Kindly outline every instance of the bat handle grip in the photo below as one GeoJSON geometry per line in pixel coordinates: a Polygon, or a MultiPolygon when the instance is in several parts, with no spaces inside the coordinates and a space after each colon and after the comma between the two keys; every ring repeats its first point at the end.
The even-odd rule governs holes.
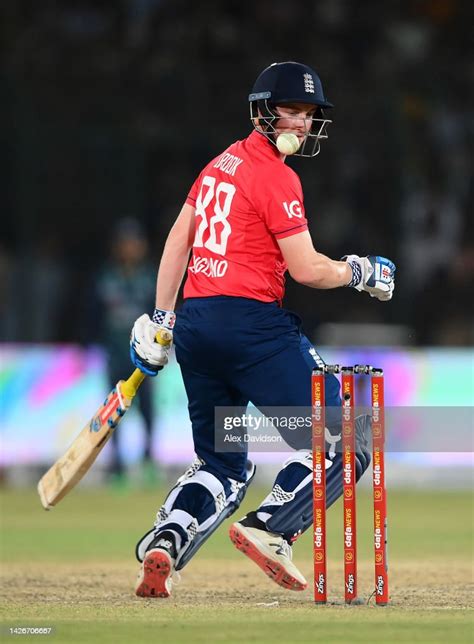
{"type": "MultiPolygon", "coordinates": [[[[133,398],[136,394],[139,388],[146,376],[138,367],[126,381],[121,382],[120,388],[122,394],[128,398],[133,398]]],[[[171,344],[172,338],[172,333],[166,329],[160,329],[155,336],[155,341],[163,346],[167,346],[171,344]]]]}
{"type": "Polygon", "coordinates": [[[167,329],[163,328],[156,333],[155,338],[155,342],[156,342],[163,346],[167,346],[171,344],[173,337],[172,332],[167,329]]]}
{"type": "Polygon", "coordinates": [[[128,379],[120,383],[120,388],[122,395],[128,398],[133,398],[136,394],[139,387],[147,375],[137,368],[128,379]]]}

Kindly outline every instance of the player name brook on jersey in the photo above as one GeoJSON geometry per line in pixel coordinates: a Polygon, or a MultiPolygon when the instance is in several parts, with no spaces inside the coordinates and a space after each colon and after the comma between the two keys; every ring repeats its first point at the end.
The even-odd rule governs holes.
{"type": "Polygon", "coordinates": [[[235,156],[228,153],[224,153],[224,154],[220,156],[216,162],[213,167],[233,176],[235,176],[235,173],[239,166],[243,161],[243,160],[235,156]]]}

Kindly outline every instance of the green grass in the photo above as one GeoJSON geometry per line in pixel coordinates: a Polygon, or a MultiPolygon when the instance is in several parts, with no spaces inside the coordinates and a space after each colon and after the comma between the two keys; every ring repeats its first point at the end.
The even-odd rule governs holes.
{"type": "Polygon", "coordinates": [[[120,615],[106,618],[102,615],[91,614],[76,621],[65,621],[58,611],[51,611],[47,624],[55,624],[54,640],[73,642],[183,642],[191,643],[198,642],[253,642],[274,644],[280,642],[433,642],[472,642],[472,624],[460,614],[439,615],[433,612],[396,613],[387,615],[386,611],[370,612],[358,608],[336,613],[331,609],[310,607],[305,609],[259,610],[254,608],[217,614],[214,608],[187,610],[185,614],[178,610],[159,607],[156,611],[148,610],[138,614],[125,612],[120,615]]]}
{"type": "MultiPolygon", "coordinates": [[[[20,561],[27,557],[48,561],[66,561],[72,556],[79,559],[99,558],[106,556],[110,560],[128,558],[136,541],[151,525],[164,496],[164,489],[155,492],[132,489],[125,491],[101,489],[97,491],[75,491],[50,512],[44,511],[35,492],[31,490],[0,492],[1,544],[8,561],[20,561]],[[31,539],[33,527],[35,538],[31,539]]],[[[391,557],[406,559],[460,557],[472,560],[473,530],[473,497],[468,491],[432,492],[398,492],[389,494],[388,505],[389,545],[391,557]]],[[[370,492],[364,491],[358,495],[359,558],[368,560],[372,555],[372,512],[370,492]]],[[[221,528],[202,548],[199,556],[215,559],[240,558],[239,554],[229,547],[226,531],[221,528]]],[[[341,522],[342,515],[340,500],[329,513],[328,541],[328,557],[339,558],[342,540],[341,522]]],[[[236,516],[241,517],[247,510],[255,507],[265,494],[263,490],[251,488],[236,516]]],[[[311,557],[311,535],[309,530],[296,544],[295,549],[299,557],[311,557]]]]}
{"type": "MultiPolygon", "coordinates": [[[[94,491],[76,490],[49,513],[43,510],[34,491],[2,491],[0,495],[2,577],[7,578],[10,570],[27,569],[30,561],[34,571],[25,580],[26,590],[19,579],[15,588],[5,586],[0,611],[4,628],[16,625],[53,625],[56,631],[51,637],[54,642],[260,642],[451,642],[473,642],[473,630],[467,586],[472,576],[473,496],[468,492],[417,492],[389,491],[389,556],[394,602],[386,608],[371,606],[350,607],[340,606],[314,607],[309,594],[281,592],[249,565],[230,544],[225,525],[203,547],[196,557],[211,575],[225,576],[226,570],[240,570],[240,562],[247,580],[266,584],[261,598],[232,591],[234,581],[231,573],[225,580],[226,593],[219,597],[207,591],[200,596],[198,587],[194,589],[196,602],[188,586],[166,601],[141,600],[134,597],[128,583],[128,571],[133,570],[134,544],[151,523],[163,497],[163,490],[153,492],[134,489],[126,491],[101,489],[94,491]],[[63,599],[54,587],[61,567],[86,571],[82,577],[65,581],[65,586],[83,583],[88,571],[94,571],[96,561],[116,571],[122,584],[115,594],[101,593],[101,589],[86,586],[71,600],[67,594],[63,599]],[[279,606],[271,605],[276,596],[279,606]]],[[[364,490],[358,497],[359,562],[367,567],[372,560],[372,522],[370,493],[364,490]]],[[[338,504],[329,514],[329,562],[342,562],[341,508],[338,504]]],[[[311,535],[307,532],[295,545],[295,559],[306,564],[305,573],[311,568],[311,535]]],[[[255,506],[265,493],[263,489],[250,490],[238,515],[255,506]]]]}

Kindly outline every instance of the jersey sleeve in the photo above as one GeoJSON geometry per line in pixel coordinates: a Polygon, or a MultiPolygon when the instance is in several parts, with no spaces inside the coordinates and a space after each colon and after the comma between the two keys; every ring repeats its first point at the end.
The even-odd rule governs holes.
{"type": "Polygon", "coordinates": [[[185,202],[195,208],[201,179],[202,172],[197,178],[193,184],[189,192],[185,201],[185,202]]]}
{"type": "Polygon", "coordinates": [[[276,239],[281,239],[307,230],[308,226],[304,208],[302,187],[298,176],[289,167],[282,164],[277,173],[261,182],[257,180],[256,189],[257,193],[261,192],[258,198],[259,212],[267,226],[276,239]]]}

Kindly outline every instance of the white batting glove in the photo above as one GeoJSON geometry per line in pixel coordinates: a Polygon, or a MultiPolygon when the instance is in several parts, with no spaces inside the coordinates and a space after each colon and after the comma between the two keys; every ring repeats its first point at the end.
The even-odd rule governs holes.
{"type": "Polygon", "coordinates": [[[395,264],[390,260],[381,256],[374,256],[360,257],[356,255],[348,255],[343,258],[352,267],[352,279],[348,286],[352,286],[359,291],[365,291],[369,293],[371,297],[375,297],[381,301],[387,301],[391,299],[395,288],[394,275],[396,268],[395,264]]]}
{"type": "Polygon", "coordinates": [[[172,328],[174,325],[175,316],[173,312],[163,311],[155,309],[152,321],[148,314],[144,314],[136,320],[132,329],[130,343],[130,356],[133,364],[143,372],[150,376],[156,376],[158,372],[167,364],[172,343],[172,328]],[[158,332],[165,328],[170,339],[166,345],[158,343],[155,338],[158,332]]]}

